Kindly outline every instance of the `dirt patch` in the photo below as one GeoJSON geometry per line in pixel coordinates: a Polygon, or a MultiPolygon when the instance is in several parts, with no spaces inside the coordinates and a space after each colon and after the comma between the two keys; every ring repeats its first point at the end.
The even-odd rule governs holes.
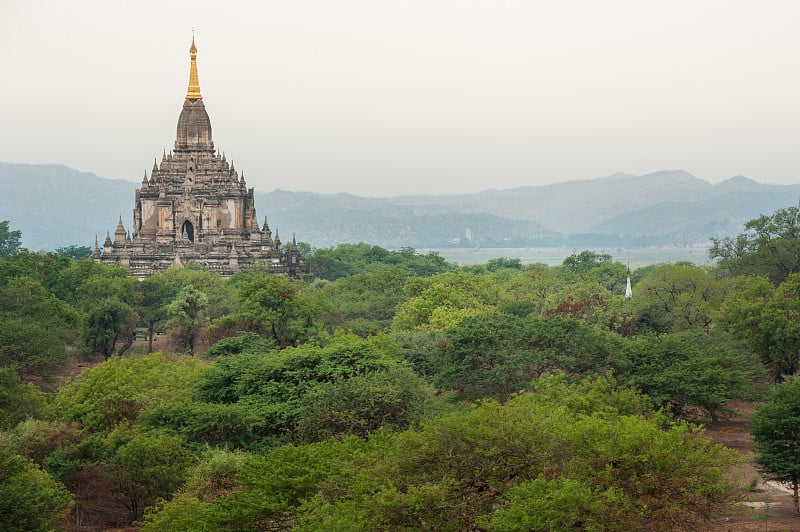
{"type": "Polygon", "coordinates": [[[790,489],[773,482],[765,482],[758,472],[755,463],[754,442],[749,432],[749,419],[755,410],[751,403],[737,403],[730,405],[736,413],[735,417],[707,428],[706,433],[713,440],[741,453],[744,461],[730,472],[743,484],[740,503],[731,515],[723,516],[708,524],[707,530],[711,532],[732,531],[800,531],[800,518],[795,516],[790,489]]]}

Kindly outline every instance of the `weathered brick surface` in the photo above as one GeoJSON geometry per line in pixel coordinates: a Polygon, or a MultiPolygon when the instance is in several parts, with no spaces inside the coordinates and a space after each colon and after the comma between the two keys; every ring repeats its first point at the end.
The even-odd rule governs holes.
{"type": "Polygon", "coordinates": [[[186,98],[179,117],[174,148],[170,153],[164,153],[160,165],[156,160],[150,175],[145,174],[140,187],[135,193],[132,228],[126,231],[121,216],[112,240],[107,236],[102,251],[96,244],[93,257],[100,262],[124,264],[137,277],[143,278],[168,268],[189,262],[201,264],[226,276],[258,263],[269,267],[271,272],[299,277],[308,269],[294,242],[284,252],[277,231],[273,237],[265,215],[263,225],[259,225],[254,202],[254,189],[246,186],[245,180],[223,154],[217,154],[213,144],[211,124],[202,98],[186,98]]]}

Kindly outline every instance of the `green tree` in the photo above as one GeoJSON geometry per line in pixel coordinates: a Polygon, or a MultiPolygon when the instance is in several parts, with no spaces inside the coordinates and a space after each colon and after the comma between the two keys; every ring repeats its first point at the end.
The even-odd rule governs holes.
{"type": "Polygon", "coordinates": [[[23,384],[13,369],[0,367],[0,431],[11,428],[27,418],[38,416],[41,412],[45,404],[45,395],[32,383],[23,384]]]}
{"type": "Polygon", "coordinates": [[[109,435],[110,445],[116,448],[109,460],[109,471],[115,483],[115,493],[121,500],[129,512],[129,522],[135,522],[141,518],[146,507],[152,505],[159,499],[168,499],[183,482],[188,468],[192,462],[191,456],[183,447],[180,438],[157,432],[147,433],[124,430],[120,430],[109,435]]]}
{"type": "Polygon", "coordinates": [[[334,438],[310,445],[280,447],[262,456],[216,451],[207,454],[190,475],[185,489],[174,499],[146,516],[145,530],[225,529],[368,530],[540,530],[581,528],[603,530],[699,528],[703,520],[726,508],[735,491],[725,475],[733,454],[682,423],[672,424],[659,414],[641,415],[649,411],[646,399],[606,378],[570,386],[563,378],[538,381],[535,393],[518,394],[502,405],[492,400],[424,422],[420,428],[394,433],[379,429],[366,440],[349,437],[334,438]]]}
{"type": "Polygon", "coordinates": [[[531,481],[519,483],[508,490],[504,506],[491,516],[482,516],[481,522],[488,530],[509,532],[589,530],[602,530],[614,527],[613,523],[624,524],[625,514],[629,511],[628,504],[621,490],[610,488],[603,490],[598,490],[577,480],[561,478],[549,479],[539,477],[531,481]]]}
{"type": "Polygon", "coordinates": [[[440,255],[434,252],[420,254],[411,248],[402,248],[395,251],[391,251],[364,243],[357,244],[341,244],[334,248],[327,248],[317,249],[310,255],[306,257],[309,262],[311,274],[320,279],[335,280],[352,274],[376,271],[394,266],[401,268],[415,275],[424,276],[429,276],[444,272],[453,268],[440,255]]]}
{"type": "MultiPolygon", "coordinates": [[[[204,453],[199,464],[191,471],[185,487],[171,500],[145,515],[144,530],[150,532],[169,530],[288,530],[298,523],[295,512],[300,504],[324,485],[335,486],[351,476],[353,469],[352,458],[359,453],[372,450],[376,445],[354,437],[345,437],[316,444],[299,446],[289,445],[276,449],[265,455],[217,450],[204,453]]],[[[350,522],[331,530],[354,529],[354,523],[350,522]]]]}
{"type": "Polygon", "coordinates": [[[751,432],[756,442],[756,461],[762,473],[770,479],[789,484],[792,489],[795,513],[800,517],[800,379],[793,377],[773,388],[769,401],[758,406],[756,412],[750,420],[751,432]]]}
{"type": "Polygon", "coordinates": [[[709,254],[712,259],[717,259],[719,267],[735,275],[747,274],[752,275],[765,275],[776,286],[782,282],[792,273],[800,273],[800,207],[790,207],[776,211],[771,215],[762,215],[745,223],[745,232],[733,238],[727,237],[721,239],[713,238],[709,254]]]}
{"type": "Polygon", "coordinates": [[[0,258],[4,258],[10,256],[20,248],[21,244],[21,237],[22,235],[20,230],[9,230],[9,221],[0,221],[0,258]]]}
{"type": "Polygon", "coordinates": [[[337,529],[349,522],[357,529],[413,529],[422,526],[436,530],[539,530],[584,528],[599,530],[692,528],[726,505],[735,491],[723,477],[732,453],[696,435],[686,425],[665,425],[663,417],[648,419],[634,415],[622,415],[597,394],[593,403],[582,400],[583,394],[562,383],[558,394],[550,383],[548,395],[520,394],[501,404],[489,400],[468,411],[446,415],[416,431],[407,431],[382,441],[379,452],[359,456],[359,470],[347,484],[336,483],[337,490],[325,491],[300,508],[298,526],[300,530],[337,529]],[[584,486],[583,490],[569,494],[567,486],[584,486]],[[570,405],[562,405],[562,398],[570,398],[570,405]]]}
{"type": "Polygon", "coordinates": [[[190,401],[194,396],[194,388],[203,373],[209,369],[207,365],[192,357],[167,358],[161,353],[157,352],[147,355],[128,358],[114,357],[84,372],[58,391],[47,409],[49,417],[69,422],[80,422],[87,431],[97,432],[111,429],[120,423],[136,423],[140,412],[164,403],[177,403],[190,401]]]}
{"type": "Polygon", "coordinates": [[[188,264],[179,269],[171,268],[154,276],[158,278],[160,283],[173,289],[176,294],[182,289],[191,286],[205,294],[209,300],[206,309],[207,317],[212,320],[237,311],[237,304],[235,290],[236,282],[243,276],[248,276],[249,272],[238,273],[227,280],[222,279],[218,273],[204,269],[200,266],[195,264],[188,264]]]}
{"type": "Polygon", "coordinates": [[[355,274],[324,285],[319,290],[319,295],[326,303],[323,308],[322,318],[329,330],[342,329],[353,332],[363,337],[387,330],[390,326],[397,306],[404,298],[403,288],[405,281],[412,275],[407,271],[395,265],[385,270],[355,274]]]}
{"type": "Polygon", "coordinates": [[[37,281],[48,290],[52,290],[53,283],[63,269],[70,266],[71,260],[52,253],[43,253],[33,252],[20,247],[16,252],[0,261],[0,285],[5,284],[12,279],[24,277],[28,277],[37,281]]]}
{"type": "Polygon", "coordinates": [[[109,300],[115,300],[132,307],[138,306],[141,294],[138,280],[130,275],[122,266],[114,268],[104,268],[82,281],[77,290],[79,299],[75,305],[87,312],[109,300]]]}
{"type": "Polygon", "coordinates": [[[64,343],[55,336],[52,331],[42,327],[42,323],[32,323],[22,317],[0,318],[0,365],[12,368],[18,372],[23,378],[30,379],[36,377],[50,378],[56,373],[57,369],[65,364],[68,359],[64,343]]]}
{"type": "Polygon", "coordinates": [[[55,481],[45,472],[31,462],[0,445],[0,528],[9,532],[47,531],[55,528],[71,505],[72,497],[62,484],[55,481]]]}
{"type": "Polygon", "coordinates": [[[167,284],[163,276],[157,275],[153,275],[142,281],[140,285],[142,296],[140,304],[141,314],[141,320],[145,325],[147,329],[148,348],[147,353],[153,352],[153,343],[155,335],[166,322],[169,316],[167,310],[168,305],[177,296],[178,288],[167,284]]]}
{"type": "Polygon", "coordinates": [[[55,250],[55,252],[57,255],[77,260],[84,259],[90,256],[92,252],[92,248],[88,246],[83,246],[71,245],[69,246],[60,247],[55,250]]]}
{"type": "Polygon", "coordinates": [[[237,286],[240,302],[240,315],[251,324],[252,328],[266,337],[272,338],[279,347],[294,346],[312,336],[315,331],[314,319],[319,307],[313,298],[305,292],[303,283],[294,280],[287,277],[268,274],[259,274],[250,279],[241,281],[237,286]]]}
{"type": "Polygon", "coordinates": [[[572,374],[584,374],[604,371],[610,367],[612,354],[619,343],[614,335],[573,319],[558,317],[520,317],[504,313],[492,312],[466,318],[445,334],[447,339],[437,359],[435,381],[439,386],[457,391],[461,397],[472,399],[490,397],[503,400],[513,393],[525,389],[532,380],[551,372],[562,371],[572,374]]]}
{"type": "Polygon", "coordinates": [[[580,279],[594,281],[612,293],[620,295],[624,293],[627,268],[623,263],[613,261],[611,255],[603,253],[599,254],[589,250],[574,254],[563,260],[561,270],[571,276],[576,276],[580,279]]]}
{"type": "Polygon", "coordinates": [[[649,269],[637,284],[635,296],[631,302],[637,315],[637,329],[661,333],[700,329],[710,330],[712,323],[711,312],[721,302],[724,292],[724,286],[711,275],[702,269],[690,263],[660,264],[649,269]]]}
{"type": "Polygon", "coordinates": [[[176,347],[193,355],[198,334],[205,325],[207,320],[205,312],[208,302],[208,297],[194,286],[190,285],[183,288],[166,308],[169,319],[167,325],[176,343],[176,347]]]}
{"type": "Polygon", "coordinates": [[[131,306],[115,298],[110,298],[102,301],[99,305],[92,309],[87,317],[83,335],[84,343],[91,354],[100,354],[107,360],[114,354],[123,354],[133,343],[135,327],[139,317],[131,306]],[[118,352],[116,347],[119,340],[124,342],[118,352]]]}
{"type": "Polygon", "coordinates": [[[274,349],[276,345],[272,341],[265,339],[256,333],[248,332],[239,336],[227,337],[221,339],[208,349],[204,354],[205,357],[220,356],[230,356],[245,353],[266,353],[274,349]]]}
{"type": "Polygon", "coordinates": [[[612,262],[612,257],[608,254],[599,254],[590,250],[585,250],[578,254],[573,254],[563,260],[562,265],[564,270],[575,273],[586,273],[606,263],[612,262]]]}
{"type": "Polygon", "coordinates": [[[795,374],[800,366],[800,274],[791,274],[774,290],[764,278],[754,277],[742,277],[735,279],[716,316],[722,328],[731,332],[734,336],[746,340],[769,369],[774,382],[780,382],[785,376],[795,374]]]}
{"type": "Polygon", "coordinates": [[[416,277],[410,277],[403,288],[407,299],[398,306],[393,322],[393,327],[399,330],[407,330],[416,328],[443,331],[450,328],[467,316],[473,316],[489,310],[498,302],[499,296],[496,287],[492,286],[491,277],[457,270],[425,279],[416,277]]]}
{"type": "MultiPolygon", "coordinates": [[[[104,279],[100,284],[107,283],[110,279],[131,277],[126,269],[118,265],[106,265],[90,260],[69,260],[64,266],[57,269],[54,275],[48,278],[46,286],[57,298],[70,304],[84,309],[93,306],[85,300],[94,298],[95,294],[83,288],[83,284],[96,277],[104,279]]],[[[101,297],[108,297],[107,293],[101,297]]]]}
{"type": "Polygon", "coordinates": [[[362,433],[384,424],[402,426],[418,419],[423,397],[430,399],[433,393],[412,371],[406,370],[399,359],[397,346],[385,337],[360,338],[342,334],[333,338],[329,345],[321,347],[306,344],[265,353],[250,353],[218,358],[198,385],[196,400],[187,404],[167,404],[145,414],[149,425],[154,427],[175,430],[190,442],[202,444],[217,444],[263,451],[279,443],[299,440],[298,425],[303,421],[302,439],[322,437],[339,429],[362,433]]]}
{"type": "Polygon", "coordinates": [[[613,298],[612,294],[595,280],[587,276],[587,278],[567,283],[553,290],[543,303],[542,314],[549,316],[557,316],[573,318],[589,323],[595,323],[608,306],[608,302],[613,298]]]}
{"type": "Polygon", "coordinates": [[[78,316],[73,308],[49,295],[41,283],[29,277],[19,277],[0,285],[0,365],[15,368],[22,378],[50,377],[56,369],[67,362],[66,345],[75,342],[75,333],[78,328],[78,316]]]}
{"type": "Polygon", "coordinates": [[[486,264],[486,269],[491,272],[496,271],[503,269],[522,270],[522,265],[521,260],[517,258],[512,258],[501,257],[488,260],[486,264]]]}
{"type": "Polygon", "coordinates": [[[505,270],[500,270],[486,277],[489,287],[495,291],[496,295],[498,308],[503,311],[521,316],[543,314],[552,310],[564,301],[562,295],[569,292],[568,286],[574,286],[574,281],[566,279],[557,269],[538,264],[528,266],[521,271],[505,270]]]}
{"type": "Polygon", "coordinates": [[[620,382],[637,388],[650,397],[657,408],[668,407],[676,414],[683,417],[691,417],[697,408],[715,422],[722,416],[730,413],[726,406],[729,400],[752,398],[754,381],[760,375],[758,363],[751,354],[719,334],[711,336],[699,331],[659,335],[642,335],[627,340],[624,347],[615,358],[617,371],[620,382]]]}
{"type": "Polygon", "coordinates": [[[298,441],[309,442],[320,441],[334,435],[349,434],[365,437],[381,427],[402,430],[414,425],[433,412],[434,390],[410,369],[406,367],[397,367],[392,369],[365,373],[343,380],[321,383],[313,388],[303,399],[304,406],[297,423],[298,441]]]}

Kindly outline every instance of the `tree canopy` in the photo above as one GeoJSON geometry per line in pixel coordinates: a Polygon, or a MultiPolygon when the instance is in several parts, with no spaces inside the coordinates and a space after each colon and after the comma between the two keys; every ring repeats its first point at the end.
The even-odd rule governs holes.
{"type": "Polygon", "coordinates": [[[766,276],[777,286],[791,274],[800,272],[800,207],[795,206],[777,210],[772,215],[762,215],[746,223],[744,232],[735,237],[713,238],[709,254],[712,259],[718,259],[720,268],[724,269],[735,275],[749,274],[766,276]]]}
{"type": "Polygon", "coordinates": [[[684,424],[673,424],[658,416],[650,418],[641,415],[647,403],[605,378],[575,387],[553,378],[538,382],[539,393],[518,394],[503,404],[489,400],[471,409],[447,414],[424,423],[421,429],[393,433],[379,431],[366,440],[342,438],[299,447],[284,446],[261,458],[232,453],[212,453],[194,471],[184,492],[146,517],[145,530],[181,529],[187,522],[200,529],[249,528],[253,526],[302,530],[383,529],[489,530],[618,529],[670,529],[676,526],[692,528],[727,505],[735,491],[724,473],[731,452],[710,442],[684,424]]]}
{"type": "MultiPolygon", "coordinates": [[[[299,281],[252,268],[227,278],[195,265],[169,269],[139,283],[124,267],[21,249],[0,260],[0,447],[27,464],[19,471],[57,502],[63,485],[72,495],[71,521],[100,529],[118,527],[142,520],[146,529],[361,529],[522,530],[698,527],[703,518],[723,509],[731,494],[725,470],[734,459],[682,419],[713,423],[729,414],[732,400],[752,400],[759,390],[796,373],[800,365],[800,274],[790,273],[776,285],[766,276],[731,275],[731,270],[683,263],[650,265],[633,271],[634,299],[623,298],[626,267],[606,254],[589,251],[574,254],[557,267],[503,258],[460,268],[437,255],[349,244],[317,251],[317,276],[299,281]]],[[[64,505],[41,506],[47,527],[56,527],[64,505]]]]}
{"type": "Polygon", "coordinates": [[[771,479],[789,484],[792,488],[795,513],[800,517],[800,378],[794,377],[774,387],[767,403],[759,405],[751,420],[751,432],[757,444],[757,455],[756,460],[762,473],[771,479]]]}
{"type": "Polygon", "coordinates": [[[9,230],[9,221],[0,221],[0,259],[11,255],[21,247],[21,239],[22,235],[20,230],[9,230]]]}

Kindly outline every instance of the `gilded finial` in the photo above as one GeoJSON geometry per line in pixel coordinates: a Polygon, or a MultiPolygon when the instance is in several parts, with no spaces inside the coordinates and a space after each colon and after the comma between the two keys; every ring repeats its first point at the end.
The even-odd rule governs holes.
{"type": "Polygon", "coordinates": [[[192,44],[190,48],[191,65],[190,66],[190,76],[188,89],[186,97],[188,99],[202,99],[200,91],[196,59],[197,51],[194,40],[194,33],[192,39],[192,44]]]}

